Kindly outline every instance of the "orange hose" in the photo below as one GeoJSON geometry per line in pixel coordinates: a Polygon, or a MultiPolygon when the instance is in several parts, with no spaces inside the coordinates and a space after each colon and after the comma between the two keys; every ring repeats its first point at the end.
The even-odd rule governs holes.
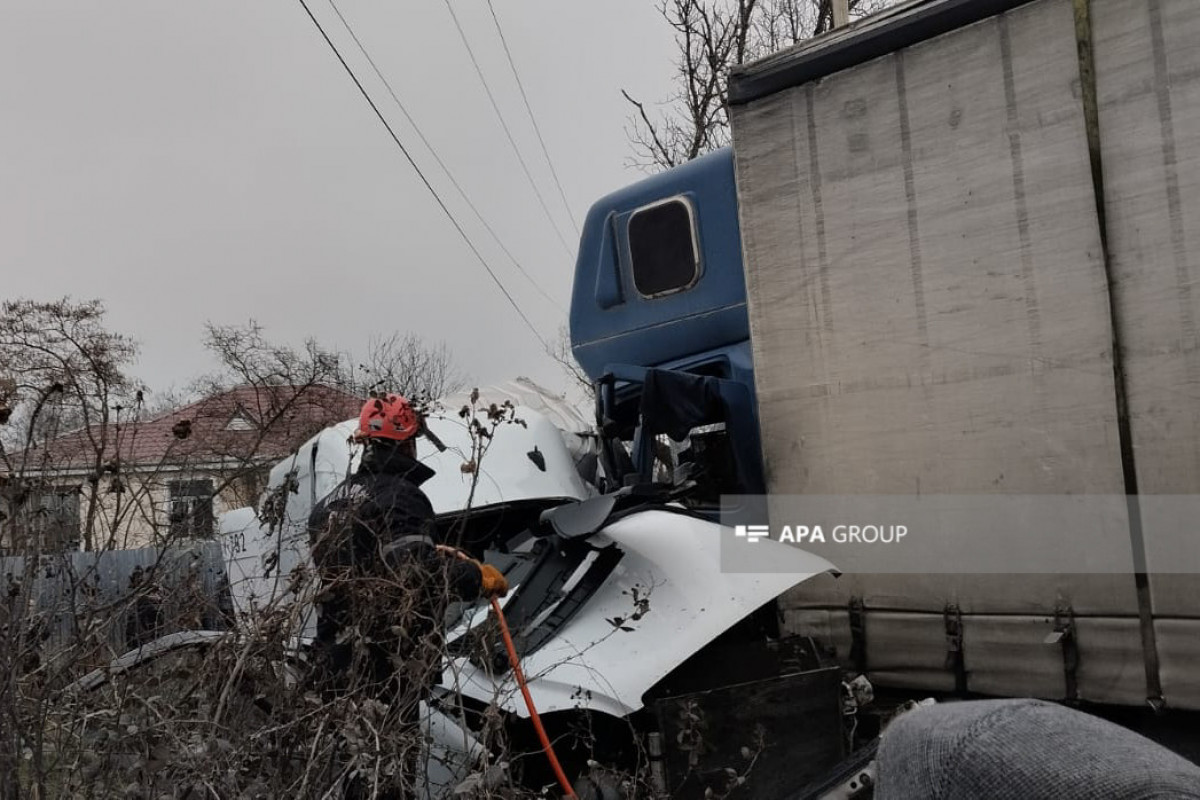
{"type": "Polygon", "coordinates": [[[492,609],[497,618],[509,658],[510,664],[522,693],[533,724],[543,748],[558,781],[568,798],[577,800],[577,796],[563,770],[545,730],[528,688],[527,683],[519,662],[519,658],[498,598],[492,596],[491,601],[492,609]]]}
{"type": "MultiPolygon", "coordinates": [[[[560,785],[569,799],[579,800],[558,759],[537,711],[530,693],[508,625],[498,598],[494,596],[490,598],[491,607],[497,619],[508,656],[510,664],[544,752],[560,785]]],[[[444,545],[437,545],[437,551],[454,555],[462,560],[473,560],[463,551],[444,545]]]]}

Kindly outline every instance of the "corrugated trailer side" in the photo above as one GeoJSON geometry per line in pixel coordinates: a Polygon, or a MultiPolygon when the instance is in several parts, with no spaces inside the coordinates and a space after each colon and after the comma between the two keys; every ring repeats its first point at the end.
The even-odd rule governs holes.
{"type": "MultiPolygon", "coordinates": [[[[912,2],[887,17],[752,66],[734,75],[732,121],[755,372],[769,488],[773,494],[941,494],[1124,495],[1129,484],[1131,421],[1119,413],[1124,386],[1112,362],[1127,299],[1111,294],[1084,99],[1091,89],[1080,65],[1075,2],[912,2]],[[835,52],[909,22],[931,34],[853,65],[835,52]],[[937,30],[939,10],[954,20],[937,30]]],[[[884,685],[1138,704],[1157,692],[1156,646],[1144,627],[1150,596],[1138,593],[1130,519],[1119,513],[1101,530],[1045,532],[1056,548],[1126,547],[1131,554],[1127,574],[962,575],[929,551],[929,575],[846,575],[787,597],[784,608],[795,629],[827,637],[884,685]],[[1065,613],[1073,616],[1075,635],[1069,649],[1051,635],[1065,613]]],[[[1109,66],[1102,43],[1119,32],[1122,0],[1095,0],[1096,58],[1104,125],[1119,111],[1120,100],[1104,100],[1109,66]]],[[[1200,603],[1186,578],[1175,589],[1157,583],[1158,602],[1177,595],[1175,620],[1196,618],[1200,603]]],[[[1180,680],[1167,699],[1178,706],[1200,707],[1200,691],[1180,680]]],[[[1175,202],[1186,203],[1192,184],[1182,177],[1175,202]]],[[[1144,67],[1155,69],[1152,27],[1144,67]]],[[[1167,393],[1188,386],[1167,375],[1167,393]]],[[[1174,0],[1150,3],[1169,16],[1174,0]]],[[[1194,493],[1195,478],[1171,487],[1194,493]]],[[[1170,239],[1168,208],[1159,224],[1170,239]]],[[[1200,442],[1192,431],[1183,450],[1200,442]]]]}
{"type": "Polygon", "coordinates": [[[1169,705],[1200,706],[1200,582],[1195,574],[1170,574],[1173,565],[1195,561],[1200,535],[1182,536],[1166,512],[1178,496],[1200,494],[1200,286],[1200,134],[1200,6],[1192,0],[1094,0],[1091,4],[1107,239],[1122,356],[1127,383],[1131,442],[1141,505],[1163,694],[1169,705]]]}

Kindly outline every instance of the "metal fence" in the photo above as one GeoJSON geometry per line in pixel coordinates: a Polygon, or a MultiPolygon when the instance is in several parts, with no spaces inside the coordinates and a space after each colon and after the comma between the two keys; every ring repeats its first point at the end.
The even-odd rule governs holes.
{"type": "Polygon", "coordinates": [[[206,542],[186,547],[49,554],[0,558],[0,642],[17,634],[27,643],[35,641],[40,652],[50,655],[86,638],[91,644],[106,644],[112,653],[123,653],[161,635],[182,629],[227,629],[231,615],[228,584],[220,543],[206,542]]]}

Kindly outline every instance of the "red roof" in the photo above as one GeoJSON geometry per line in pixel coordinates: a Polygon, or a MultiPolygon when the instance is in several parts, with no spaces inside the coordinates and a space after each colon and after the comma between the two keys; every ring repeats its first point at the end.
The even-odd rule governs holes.
{"type": "MultiPolygon", "coordinates": [[[[358,416],[363,400],[342,390],[326,386],[257,386],[243,385],[203,399],[178,410],[145,421],[109,423],[104,458],[106,462],[118,455],[125,469],[158,464],[201,463],[223,459],[273,461],[288,455],[300,444],[325,427],[358,416]]],[[[26,471],[89,467],[95,460],[101,429],[95,425],[54,439],[44,448],[27,451],[26,471]]],[[[21,464],[18,455],[13,465],[21,464]]]]}

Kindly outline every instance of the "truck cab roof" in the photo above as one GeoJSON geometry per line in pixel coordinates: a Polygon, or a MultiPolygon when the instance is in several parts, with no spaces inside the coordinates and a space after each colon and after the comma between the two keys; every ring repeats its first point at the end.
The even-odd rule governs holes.
{"type": "Polygon", "coordinates": [[[612,363],[652,366],[749,339],[732,150],[724,148],[616,191],[593,204],[585,221],[576,269],[570,320],[574,356],[594,380],[612,363]]]}

